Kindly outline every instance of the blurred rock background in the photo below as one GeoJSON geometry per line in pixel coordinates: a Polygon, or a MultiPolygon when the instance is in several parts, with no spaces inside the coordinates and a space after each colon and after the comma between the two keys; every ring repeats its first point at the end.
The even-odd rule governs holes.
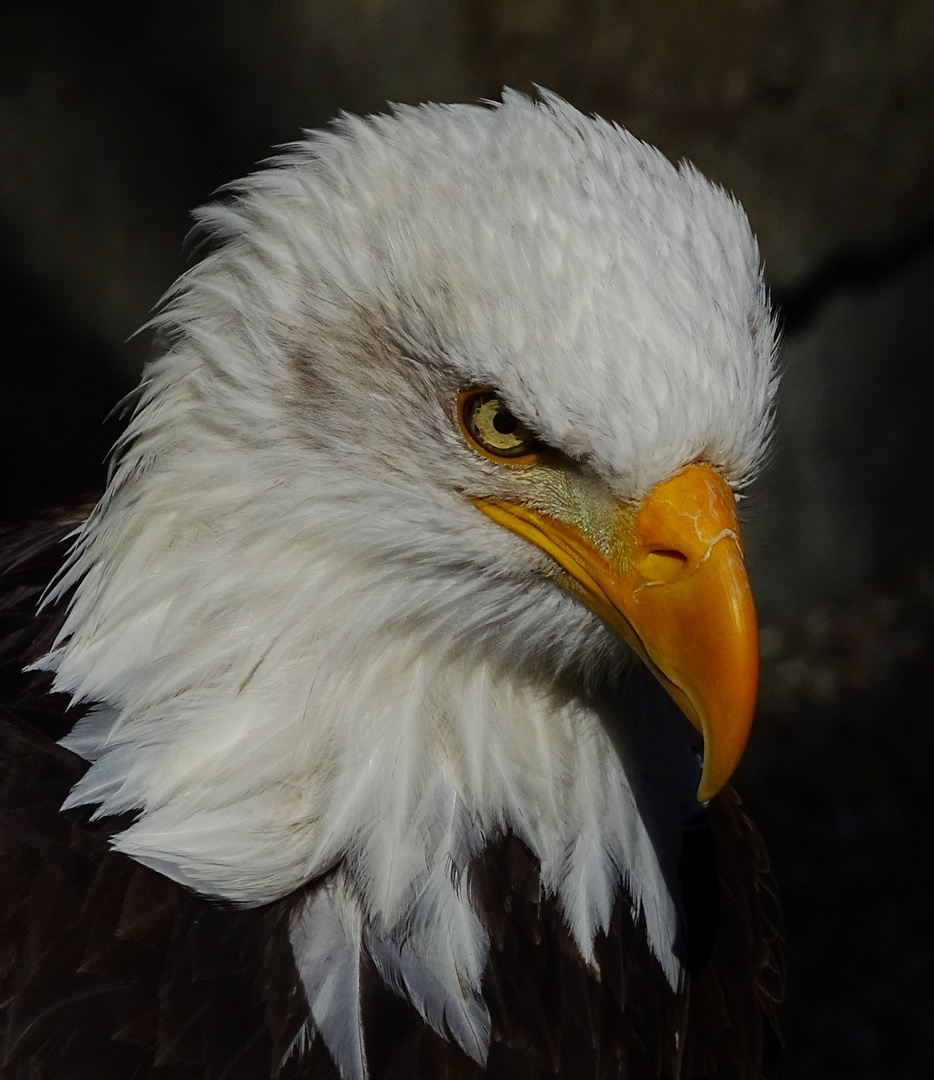
{"type": "Polygon", "coordinates": [[[144,336],[128,340],[184,265],[188,212],[305,128],[324,124],[340,110],[377,111],[387,101],[470,100],[540,84],[622,123],[675,159],[689,158],[743,201],[759,237],[773,294],[784,315],[784,375],[775,455],[746,509],[751,568],[762,611],[764,666],[761,717],[739,782],[769,840],[786,901],[789,977],[788,1078],[924,1078],[934,1075],[934,982],[931,656],[934,643],[934,457],[929,450],[934,378],[934,8],[930,0],[399,0],[97,0],[3,0],[0,23],[0,518],[101,485],[104,456],[120,425],[106,414],[135,381],[147,350],[144,336]]]}

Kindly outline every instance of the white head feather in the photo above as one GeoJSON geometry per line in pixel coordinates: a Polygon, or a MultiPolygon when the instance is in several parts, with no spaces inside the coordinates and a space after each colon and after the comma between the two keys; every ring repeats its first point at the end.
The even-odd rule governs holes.
{"type": "MultiPolygon", "coordinates": [[[[314,134],[199,217],[217,247],[178,282],[157,322],[167,349],[150,367],[106,495],[83,529],[55,595],[73,594],[68,620],[46,665],[75,700],[101,703],[65,743],[93,763],[68,804],[98,803],[102,814],[139,812],[114,845],[200,892],[260,905],[339,865],[330,893],[341,918],[308,913],[320,935],[295,932],[310,956],[337,925],[351,944],[366,934],[375,959],[430,1018],[481,1060],[488,1036],[479,991],[487,943],[458,875],[493,836],[512,829],[541,860],[543,887],[558,894],[584,957],[608,920],[621,880],[645,913],[652,947],[673,980],[674,906],[636,801],[636,784],[608,730],[607,690],[616,685],[626,649],[598,619],[555,583],[547,556],[480,514],[467,495],[509,495],[510,475],[467,447],[453,411],[459,389],[492,385],[526,424],[619,498],[636,498],[689,462],[703,457],[737,485],[747,480],[765,449],[774,381],[774,337],[753,237],[738,203],[686,165],[678,167],[615,125],[586,117],[552,95],[538,103],[509,92],[498,107],[422,106],[367,120],[345,118],[331,131],[314,134]]],[[[357,1053],[337,1014],[315,1017],[349,1076],[357,1053]]],[[[321,989],[308,974],[309,1001],[321,989]]]]}

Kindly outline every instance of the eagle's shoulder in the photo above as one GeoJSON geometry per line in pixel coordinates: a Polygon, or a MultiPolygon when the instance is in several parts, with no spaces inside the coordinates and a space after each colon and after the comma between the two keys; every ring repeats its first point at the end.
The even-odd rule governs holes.
{"type": "Polygon", "coordinates": [[[255,912],[234,912],[197,896],[109,848],[107,823],[93,823],[85,811],[60,813],[59,807],[88,764],[55,743],[73,724],[67,696],[50,692],[50,674],[22,670],[49,649],[63,617],[54,607],[37,610],[41,598],[65,557],[68,536],[91,508],[50,513],[0,531],[0,849],[4,866],[0,878],[0,1075],[9,1080],[127,1080],[131,1077],[200,1078],[222,1076],[244,1080],[273,1074],[304,1019],[285,929],[286,904],[255,912]]]}
{"type": "Polygon", "coordinates": [[[489,849],[474,868],[475,895],[491,935],[491,953],[483,987],[491,1008],[492,1032],[488,1077],[620,1077],[635,1080],[663,1077],[675,1080],[713,1076],[726,1080],[747,1080],[766,1075],[780,1043],[780,1012],[785,989],[780,960],[781,916],[764,844],[733,789],[726,789],[710,805],[705,828],[713,858],[713,879],[702,883],[714,889],[712,901],[701,906],[699,933],[709,936],[709,944],[677,988],[671,987],[650,949],[643,921],[632,917],[632,898],[622,891],[609,929],[595,941],[595,967],[583,962],[554,900],[542,897],[534,858],[514,836],[489,849]]]}

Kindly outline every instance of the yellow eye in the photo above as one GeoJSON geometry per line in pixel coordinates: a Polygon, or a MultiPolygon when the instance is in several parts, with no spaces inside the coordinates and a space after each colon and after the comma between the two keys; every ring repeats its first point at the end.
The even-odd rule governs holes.
{"type": "Polygon", "coordinates": [[[463,431],[470,442],[485,455],[495,460],[505,460],[513,464],[526,464],[536,460],[540,446],[536,437],[507,407],[492,390],[470,390],[460,394],[458,400],[459,420],[463,431]]]}

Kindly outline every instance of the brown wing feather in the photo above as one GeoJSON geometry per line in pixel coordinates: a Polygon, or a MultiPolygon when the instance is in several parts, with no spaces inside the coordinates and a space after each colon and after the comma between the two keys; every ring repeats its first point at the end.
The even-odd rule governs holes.
{"type": "Polygon", "coordinates": [[[493,1037],[487,1075],[497,1077],[609,1078],[686,1080],[707,1076],[730,1080],[754,1080],[762,1074],[764,1053],[778,1038],[783,983],[778,956],[780,918],[764,846],[735,793],[728,789],[709,808],[715,842],[720,900],[710,956],[702,969],[691,974],[677,993],[670,988],[649,946],[643,922],[632,918],[630,897],[620,896],[609,934],[599,936],[595,947],[600,976],[583,964],[554,900],[539,897],[537,865],[517,839],[509,837],[483,855],[474,869],[477,902],[491,929],[491,959],[484,986],[493,1017],[493,1037]]]}
{"type": "MultiPolygon", "coordinates": [[[[21,1080],[337,1080],[338,1074],[319,1038],[303,1054],[287,1052],[308,1017],[287,938],[293,898],[256,911],[234,911],[202,899],[107,848],[107,830],[78,813],[60,814],[61,802],[86,765],[54,743],[75,720],[62,696],[49,693],[47,676],[22,673],[23,666],[49,648],[61,615],[37,611],[38,600],[64,555],[63,538],[87,513],[86,507],[0,534],[3,581],[0,597],[0,919],[0,1078],[21,1080]]],[[[413,1008],[384,987],[370,960],[363,958],[361,1006],[371,1080],[612,1080],[688,1080],[695,1077],[756,1080],[764,1047],[776,1038],[783,985],[777,955],[780,922],[764,847],[734,793],[726,791],[708,809],[718,873],[708,880],[718,892],[717,923],[697,965],[677,993],[669,987],[626,895],[620,896],[610,931],[595,943],[600,975],[584,964],[553,898],[542,898],[537,861],[516,838],[506,835],[480,855],[469,875],[473,900],[489,931],[492,950],[483,988],[492,1014],[492,1040],[485,1070],[425,1025],[413,1008]]]]}
{"type": "Polygon", "coordinates": [[[715,844],[719,890],[718,921],[711,957],[704,969],[689,976],[689,1004],[684,1046],[684,1077],[708,1076],[726,1080],[741,1080],[772,1075],[781,1043],[781,1017],[784,994],[784,981],[781,958],[782,924],[781,913],[764,843],[733,789],[727,787],[708,807],[715,844]]]}

